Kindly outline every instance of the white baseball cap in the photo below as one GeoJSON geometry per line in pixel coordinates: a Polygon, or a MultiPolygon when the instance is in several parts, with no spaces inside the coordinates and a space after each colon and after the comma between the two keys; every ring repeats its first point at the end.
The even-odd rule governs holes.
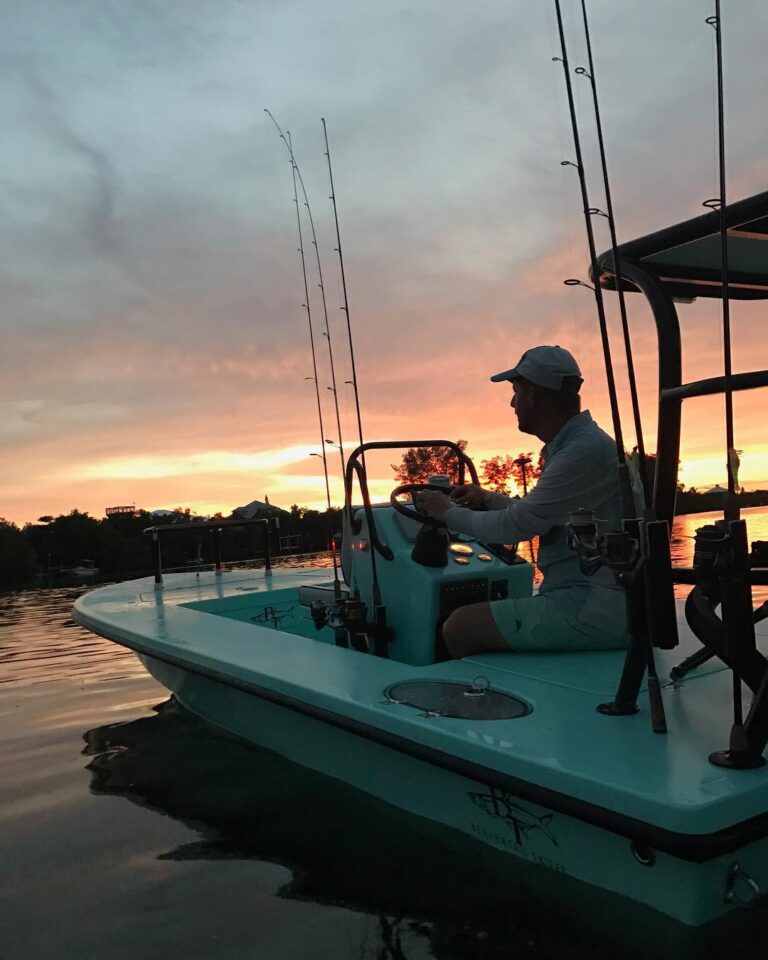
{"type": "Polygon", "coordinates": [[[496,374],[490,378],[492,382],[511,381],[521,378],[551,390],[560,391],[564,389],[577,393],[583,380],[578,364],[570,352],[559,346],[542,345],[531,348],[524,353],[515,367],[496,374]],[[579,383],[575,387],[569,384],[564,387],[564,378],[577,378],[579,383]]]}

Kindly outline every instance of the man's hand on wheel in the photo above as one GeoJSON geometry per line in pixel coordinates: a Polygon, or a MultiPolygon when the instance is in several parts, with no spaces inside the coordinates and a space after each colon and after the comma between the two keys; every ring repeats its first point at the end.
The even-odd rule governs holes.
{"type": "Polygon", "coordinates": [[[451,498],[440,492],[431,490],[421,492],[416,495],[416,503],[419,508],[429,516],[438,520],[442,520],[445,514],[451,505],[451,498]]]}
{"type": "Polygon", "coordinates": [[[484,503],[485,492],[482,487],[476,484],[467,484],[455,487],[452,491],[451,496],[452,500],[457,504],[464,507],[481,508],[484,503]]]}

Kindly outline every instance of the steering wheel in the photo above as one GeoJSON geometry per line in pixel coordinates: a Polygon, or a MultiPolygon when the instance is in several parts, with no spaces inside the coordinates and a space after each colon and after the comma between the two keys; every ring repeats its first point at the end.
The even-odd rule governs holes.
{"type": "Polygon", "coordinates": [[[413,494],[425,491],[435,491],[443,493],[450,492],[445,488],[427,484],[406,484],[398,487],[393,490],[390,496],[390,503],[394,510],[402,515],[421,523],[427,523],[437,526],[445,526],[444,521],[436,519],[423,512],[406,506],[396,499],[397,497],[405,493],[413,494]]]}

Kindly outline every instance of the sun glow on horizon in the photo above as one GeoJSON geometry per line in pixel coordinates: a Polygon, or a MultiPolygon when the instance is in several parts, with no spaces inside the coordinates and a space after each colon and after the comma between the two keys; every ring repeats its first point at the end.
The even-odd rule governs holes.
{"type": "Polygon", "coordinates": [[[271,470],[307,460],[313,451],[311,443],[261,451],[254,453],[240,453],[229,451],[198,452],[183,454],[142,455],[110,458],[102,461],[71,465],[63,469],[59,475],[62,479],[75,480],[138,480],[168,478],[193,474],[208,474],[271,470]]]}

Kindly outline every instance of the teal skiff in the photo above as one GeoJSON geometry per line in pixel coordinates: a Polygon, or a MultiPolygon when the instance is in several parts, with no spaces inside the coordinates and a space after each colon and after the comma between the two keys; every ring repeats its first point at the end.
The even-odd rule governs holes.
{"type": "MultiPolygon", "coordinates": [[[[639,606],[629,653],[492,654],[448,661],[441,646],[440,623],[458,606],[480,600],[531,594],[532,567],[492,545],[448,538],[394,498],[388,505],[370,505],[361,448],[352,455],[347,475],[342,584],[327,568],[205,572],[162,575],[158,550],[163,527],[150,531],[156,550],[156,577],[101,588],[80,598],[74,609],[79,624],[135,651],[151,674],[191,710],[213,724],[427,819],[440,822],[509,854],[651,907],[693,926],[757,901],[768,887],[768,772],[762,757],[768,736],[768,662],[760,651],[768,639],[759,611],[752,613],[751,585],[766,582],[766,552],[758,543],[749,551],[742,521],[734,519],[701,537],[694,568],[677,571],[669,560],[667,529],[674,511],[682,399],[723,389],[722,378],[681,384],[679,328],[673,298],[720,295],[718,248],[719,214],[711,213],[620,247],[623,282],[647,295],[657,323],[660,357],[658,461],[652,506],[609,546],[574,526],[574,547],[612,566],[639,606]],[[733,715],[734,674],[750,697],[746,719],[733,715]],[[659,682],[652,726],[644,692],[657,674],[659,682]],[[674,583],[692,585],[686,607],[672,598],[674,583]],[[359,480],[363,506],[353,507],[352,480],[359,480]]],[[[732,233],[730,296],[768,297],[765,250],[768,193],[728,207],[724,216],[732,233]]],[[[768,373],[759,371],[731,376],[731,390],[768,385],[768,373]]],[[[599,283],[615,286],[612,258],[604,254],[599,283]]]]}

